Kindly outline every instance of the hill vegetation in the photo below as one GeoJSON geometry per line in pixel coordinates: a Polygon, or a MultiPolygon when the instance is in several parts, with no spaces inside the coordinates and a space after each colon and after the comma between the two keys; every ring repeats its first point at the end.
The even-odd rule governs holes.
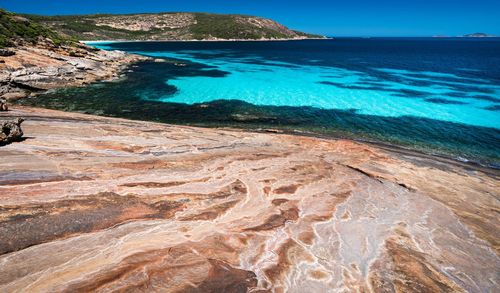
{"type": "Polygon", "coordinates": [[[0,48],[12,46],[21,43],[30,43],[35,44],[41,39],[49,39],[56,45],[73,43],[74,41],[71,37],[63,36],[51,29],[45,26],[39,24],[25,17],[0,9],[0,48]]]}
{"type": "Polygon", "coordinates": [[[322,37],[317,35],[308,34],[292,30],[270,19],[241,15],[231,15],[200,13],[159,13],[153,14],[111,15],[107,14],[62,16],[52,16],[24,15],[32,20],[43,24],[62,34],[84,40],[189,40],[193,39],[200,40],[233,39],[293,39],[322,37]]]}

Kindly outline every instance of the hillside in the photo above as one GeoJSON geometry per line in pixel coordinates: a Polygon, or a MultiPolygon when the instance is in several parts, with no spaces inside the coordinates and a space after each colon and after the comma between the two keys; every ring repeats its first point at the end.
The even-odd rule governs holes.
{"type": "Polygon", "coordinates": [[[292,30],[272,20],[253,16],[212,14],[204,13],[159,13],[154,14],[106,15],[102,14],[96,15],[50,16],[26,15],[24,16],[46,25],[55,30],[67,36],[75,37],[81,40],[188,40],[194,39],[199,40],[234,39],[296,39],[318,37],[322,37],[292,30]]]}
{"type": "Polygon", "coordinates": [[[0,9],[0,99],[1,103],[8,102],[50,89],[72,86],[78,86],[101,80],[106,80],[118,77],[123,67],[131,63],[145,58],[121,52],[111,52],[96,49],[77,42],[76,38],[65,36],[31,19],[0,9]]]}
{"type": "Polygon", "coordinates": [[[34,44],[43,39],[44,40],[49,39],[56,45],[65,44],[63,43],[69,44],[73,42],[71,38],[63,36],[49,28],[39,24],[25,17],[0,9],[0,48],[1,48],[23,44],[34,44]]]}

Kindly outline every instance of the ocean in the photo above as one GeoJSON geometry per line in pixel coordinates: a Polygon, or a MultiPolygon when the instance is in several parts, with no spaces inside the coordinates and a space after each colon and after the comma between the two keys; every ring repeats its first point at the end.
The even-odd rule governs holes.
{"type": "Polygon", "coordinates": [[[119,50],[154,57],[159,60],[138,63],[129,68],[122,79],[110,82],[100,82],[84,87],[50,91],[22,103],[69,111],[170,123],[214,127],[233,127],[256,130],[277,129],[292,133],[361,140],[394,145],[410,149],[500,168],[500,38],[340,38],[326,40],[227,42],[128,42],[90,43],[97,47],[108,50],[119,50]]]}

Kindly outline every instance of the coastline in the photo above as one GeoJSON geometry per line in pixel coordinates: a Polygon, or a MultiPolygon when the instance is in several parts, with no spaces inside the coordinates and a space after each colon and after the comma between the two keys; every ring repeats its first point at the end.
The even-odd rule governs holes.
{"type": "MultiPolygon", "coordinates": [[[[424,156],[434,158],[444,162],[450,163],[475,170],[481,170],[490,174],[497,174],[499,168],[493,164],[489,164],[473,160],[466,160],[449,154],[428,152],[423,150],[415,149],[400,145],[359,138],[330,136],[312,132],[287,130],[279,129],[270,131],[279,132],[295,135],[337,140],[340,139],[346,139],[375,146],[399,153],[415,156],[424,156]]],[[[93,82],[102,81],[110,81],[120,78],[129,67],[137,62],[150,59],[150,58],[124,52],[120,52],[119,56],[112,57],[108,59],[117,59],[110,68],[107,68],[104,75],[99,74],[95,75],[89,69],[81,70],[84,75],[91,77],[85,79],[81,78],[78,82],[63,80],[56,80],[56,82],[47,86],[25,94],[23,97],[14,94],[14,99],[6,99],[9,101],[14,101],[32,94],[38,94],[50,89],[65,88],[83,86],[93,82]]],[[[269,132],[269,130],[234,128],[240,131],[259,132],[269,132]]],[[[89,41],[86,43],[94,43],[98,42],[105,43],[125,42],[120,40],[106,41],[89,41]]],[[[110,54],[119,51],[108,51],[99,49],[99,52],[110,54]]],[[[37,79],[33,79],[29,82],[37,83],[37,79]]],[[[192,40],[195,41],[216,41],[214,40],[192,40]]],[[[140,40],[129,41],[130,42],[144,42],[140,40]]],[[[288,41],[286,40],[275,40],[278,41],[288,41]]],[[[223,40],[227,42],[233,40],[223,40]]],[[[152,40],[150,42],[157,42],[152,40]]],[[[42,66],[41,70],[44,70],[42,66]]]]}
{"type": "Polygon", "coordinates": [[[149,60],[150,58],[125,52],[100,50],[83,44],[73,47],[55,47],[51,44],[41,43],[35,46],[31,45],[18,46],[8,49],[10,56],[0,56],[0,97],[8,102],[24,98],[34,94],[39,94],[51,89],[83,86],[98,81],[107,81],[119,78],[128,66],[140,61],[149,60]]]}
{"type": "MultiPolygon", "coordinates": [[[[451,155],[440,153],[433,153],[396,144],[380,141],[371,140],[359,138],[340,137],[324,135],[319,133],[302,131],[294,131],[270,128],[262,129],[249,129],[225,127],[220,128],[237,131],[244,131],[262,133],[274,133],[315,138],[335,141],[344,140],[368,145],[397,155],[412,157],[416,159],[434,160],[437,164],[451,165],[473,171],[480,171],[500,179],[500,167],[494,166],[490,164],[472,160],[458,158],[451,155]]],[[[199,127],[203,128],[203,126],[193,126],[195,127],[199,127]]]]}
{"type": "MultiPolygon", "coordinates": [[[[214,127],[197,125],[171,124],[170,123],[158,122],[142,119],[134,119],[101,115],[87,114],[79,112],[64,111],[53,109],[20,105],[15,104],[14,108],[23,110],[26,109],[30,112],[36,112],[36,110],[45,111],[63,112],[68,114],[83,115],[96,118],[111,119],[115,119],[147,123],[151,123],[173,127],[182,127],[195,128],[208,131],[219,130],[241,133],[252,133],[278,135],[286,135],[294,137],[298,139],[308,138],[329,141],[349,141],[369,146],[392,154],[399,157],[399,159],[407,159],[414,162],[422,160],[427,162],[427,164],[439,168],[439,166],[449,167],[452,166],[464,169],[470,171],[479,171],[492,177],[500,179],[500,168],[487,164],[472,160],[462,160],[453,156],[440,153],[432,153],[421,150],[381,141],[370,140],[359,138],[355,138],[331,136],[313,132],[303,131],[298,131],[274,128],[242,128],[227,126],[214,127]]],[[[20,116],[15,115],[9,115],[9,112],[4,112],[0,117],[4,119],[15,119],[20,116]]]]}

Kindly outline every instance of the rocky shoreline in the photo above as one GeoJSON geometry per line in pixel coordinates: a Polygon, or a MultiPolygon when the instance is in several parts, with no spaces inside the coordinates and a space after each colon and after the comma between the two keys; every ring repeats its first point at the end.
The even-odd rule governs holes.
{"type": "Polygon", "coordinates": [[[500,237],[498,177],[408,153],[402,154],[347,140],[330,140],[292,135],[177,126],[17,106],[12,111],[0,113],[1,118],[26,117],[23,124],[26,140],[0,147],[0,234],[7,236],[0,239],[0,291],[12,292],[31,291],[41,292],[80,291],[107,292],[116,290],[178,292],[327,292],[336,290],[386,292],[483,292],[494,290],[498,283],[500,237]]]}
{"type": "Polygon", "coordinates": [[[51,89],[66,87],[81,86],[97,81],[114,79],[120,76],[122,70],[131,63],[147,59],[147,57],[129,54],[117,51],[108,51],[100,50],[81,44],[70,47],[58,46],[53,45],[50,40],[40,41],[37,45],[22,45],[2,50],[9,53],[0,57],[0,98],[10,101],[19,99],[51,89]]]}
{"type": "MultiPolygon", "coordinates": [[[[500,194],[498,170],[483,171],[410,152],[345,140],[336,140],[279,133],[246,132],[241,130],[200,128],[95,116],[19,106],[0,112],[0,120],[9,120],[7,135],[25,135],[0,149],[0,292],[99,292],[122,291],[201,292],[328,292],[332,291],[413,292],[485,292],[495,290],[499,282],[500,252],[500,194]]],[[[84,46],[73,48],[55,48],[43,43],[36,46],[19,46],[0,58],[0,97],[10,101],[53,88],[84,85],[91,82],[118,77],[124,66],[145,58],[118,52],[108,52],[84,46]]]]}

